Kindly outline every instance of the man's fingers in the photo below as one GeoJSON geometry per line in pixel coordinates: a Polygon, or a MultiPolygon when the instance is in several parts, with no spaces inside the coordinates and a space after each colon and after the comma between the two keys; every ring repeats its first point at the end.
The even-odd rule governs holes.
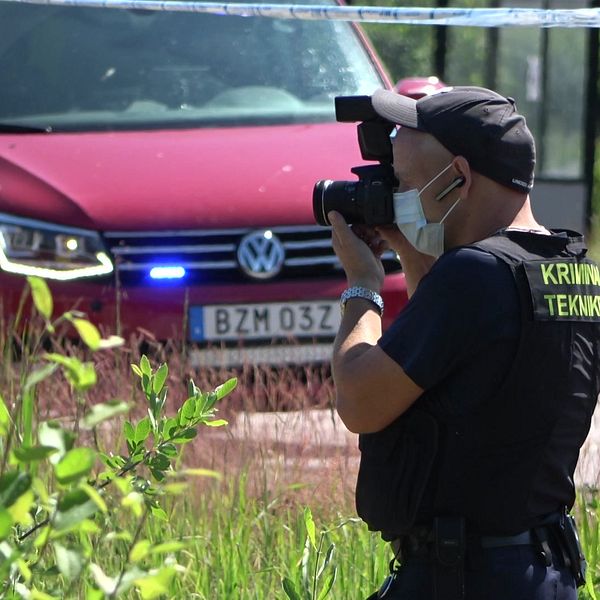
{"type": "Polygon", "coordinates": [[[409,242],[399,228],[395,226],[388,227],[378,227],[377,230],[379,234],[387,243],[390,247],[394,248],[399,245],[403,245],[409,242]]]}
{"type": "Polygon", "coordinates": [[[335,211],[331,211],[327,214],[329,221],[334,229],[338,229],[344,226],[348,226],[343,216],[339,212],[335,211]]]}
{"type": "Polygon", "coordinates": [[[348,239],[348,236],[354,235],[342,215],[336,211],[330,211],[327,216],[331,224],[334,238],[340,247],[344,247],[344,241],[348,239]]]}

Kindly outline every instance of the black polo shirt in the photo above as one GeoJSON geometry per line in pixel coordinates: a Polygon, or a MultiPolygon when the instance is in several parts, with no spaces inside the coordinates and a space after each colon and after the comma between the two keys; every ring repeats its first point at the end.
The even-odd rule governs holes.
{"type": "Polygon", "coordinates": [[[451,413],[468,407],[495,392],[506,374],[516,351],[520,330],[520,308],[517,288],[508,266],[489,253],[476,248],[462,247],[447,252],[438,259],[428,274],[423,277],[411,299],[379,341],[380,347],[397,362],[415,383],[426,390],[441,384],[452,390],[451,399],[456,405],[447,407],[451,413]]]}

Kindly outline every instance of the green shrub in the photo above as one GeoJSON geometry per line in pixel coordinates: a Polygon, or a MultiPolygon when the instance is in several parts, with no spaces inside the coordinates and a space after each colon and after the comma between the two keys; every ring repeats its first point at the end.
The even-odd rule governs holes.
{"type": "MultiPolygon", "coordinates": [[[[200,426],[221,427],[227,422],[216,418],[216,404],[237,386],[234,377],[207,394],[189,381],[187,398],[173,416],[166,416],[168,366],[164,363],[154,370],[146,356],[131,366],[139,381],[147,413],[139,420],[125,421],[121,428],[126,450],[100,451],[97,432],[108,421],[131,410],[132,403],[117,399],[91,405],[88,398],[98,380],[94,364],[69,353],[45,351],[52,336],[64,325],[73,326],[90,353],[119,346],[123,341],[115,335],[103,340],[96,327],[76,312],[68,312],[53,320],[53,299],[44,279],[28,278],[32,299],[44,326],[36,337],[34,328],[24,325],[16,368],[5,367],[5,396],[0,395],[0,582],[0,598],[29,598],[39,600],[56,597],[115,598],[135,588],[143,599],[169,595],[177,571],[181,570],[176,555],[189,543],[182,539],[146,539],[143,534],[148,520],[163,522],[168,518],[163,506],[167,498],[182,492],[188,476],[220,476],[209,469],[179,469],[182,446],[194,439],[200,426]],[[72,422],[66,426],[63,419],[41,419],[40,385],[61,372],[69,383],[75,403],[72,422]],[[104,571],[96,555],[101,541],[114,540],[113,571],[104,571]]],[[[12,350],[5,348],[6,359],[12,350]]]]}

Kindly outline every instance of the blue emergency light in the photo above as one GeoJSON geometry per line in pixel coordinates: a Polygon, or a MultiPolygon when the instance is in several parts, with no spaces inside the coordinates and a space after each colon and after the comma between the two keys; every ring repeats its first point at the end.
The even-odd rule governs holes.
{"type": "Polygon", "coordinates": [[[170,266],[159,266],[153,267],[150,271],[150,278],[160,280],[165,279],[180,279],[184,277],[186,273],[185,269],[181,266],[172,265],[170,266]]]}

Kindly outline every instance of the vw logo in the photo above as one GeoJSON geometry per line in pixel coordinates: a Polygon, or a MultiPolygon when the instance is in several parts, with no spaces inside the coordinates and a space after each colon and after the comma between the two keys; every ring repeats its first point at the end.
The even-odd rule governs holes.
{"type": "Polygon", "coordinates": [[[282,244],[278,238],[269,230],[262,230],[253,232],[243,237],[238,247],[237,254],[237,259],[240,266],[244,272],[251,277],[258,279],[266,279],[271,278],[279,273],[283,265],[285,257],[285,252],[282,244]]]}

